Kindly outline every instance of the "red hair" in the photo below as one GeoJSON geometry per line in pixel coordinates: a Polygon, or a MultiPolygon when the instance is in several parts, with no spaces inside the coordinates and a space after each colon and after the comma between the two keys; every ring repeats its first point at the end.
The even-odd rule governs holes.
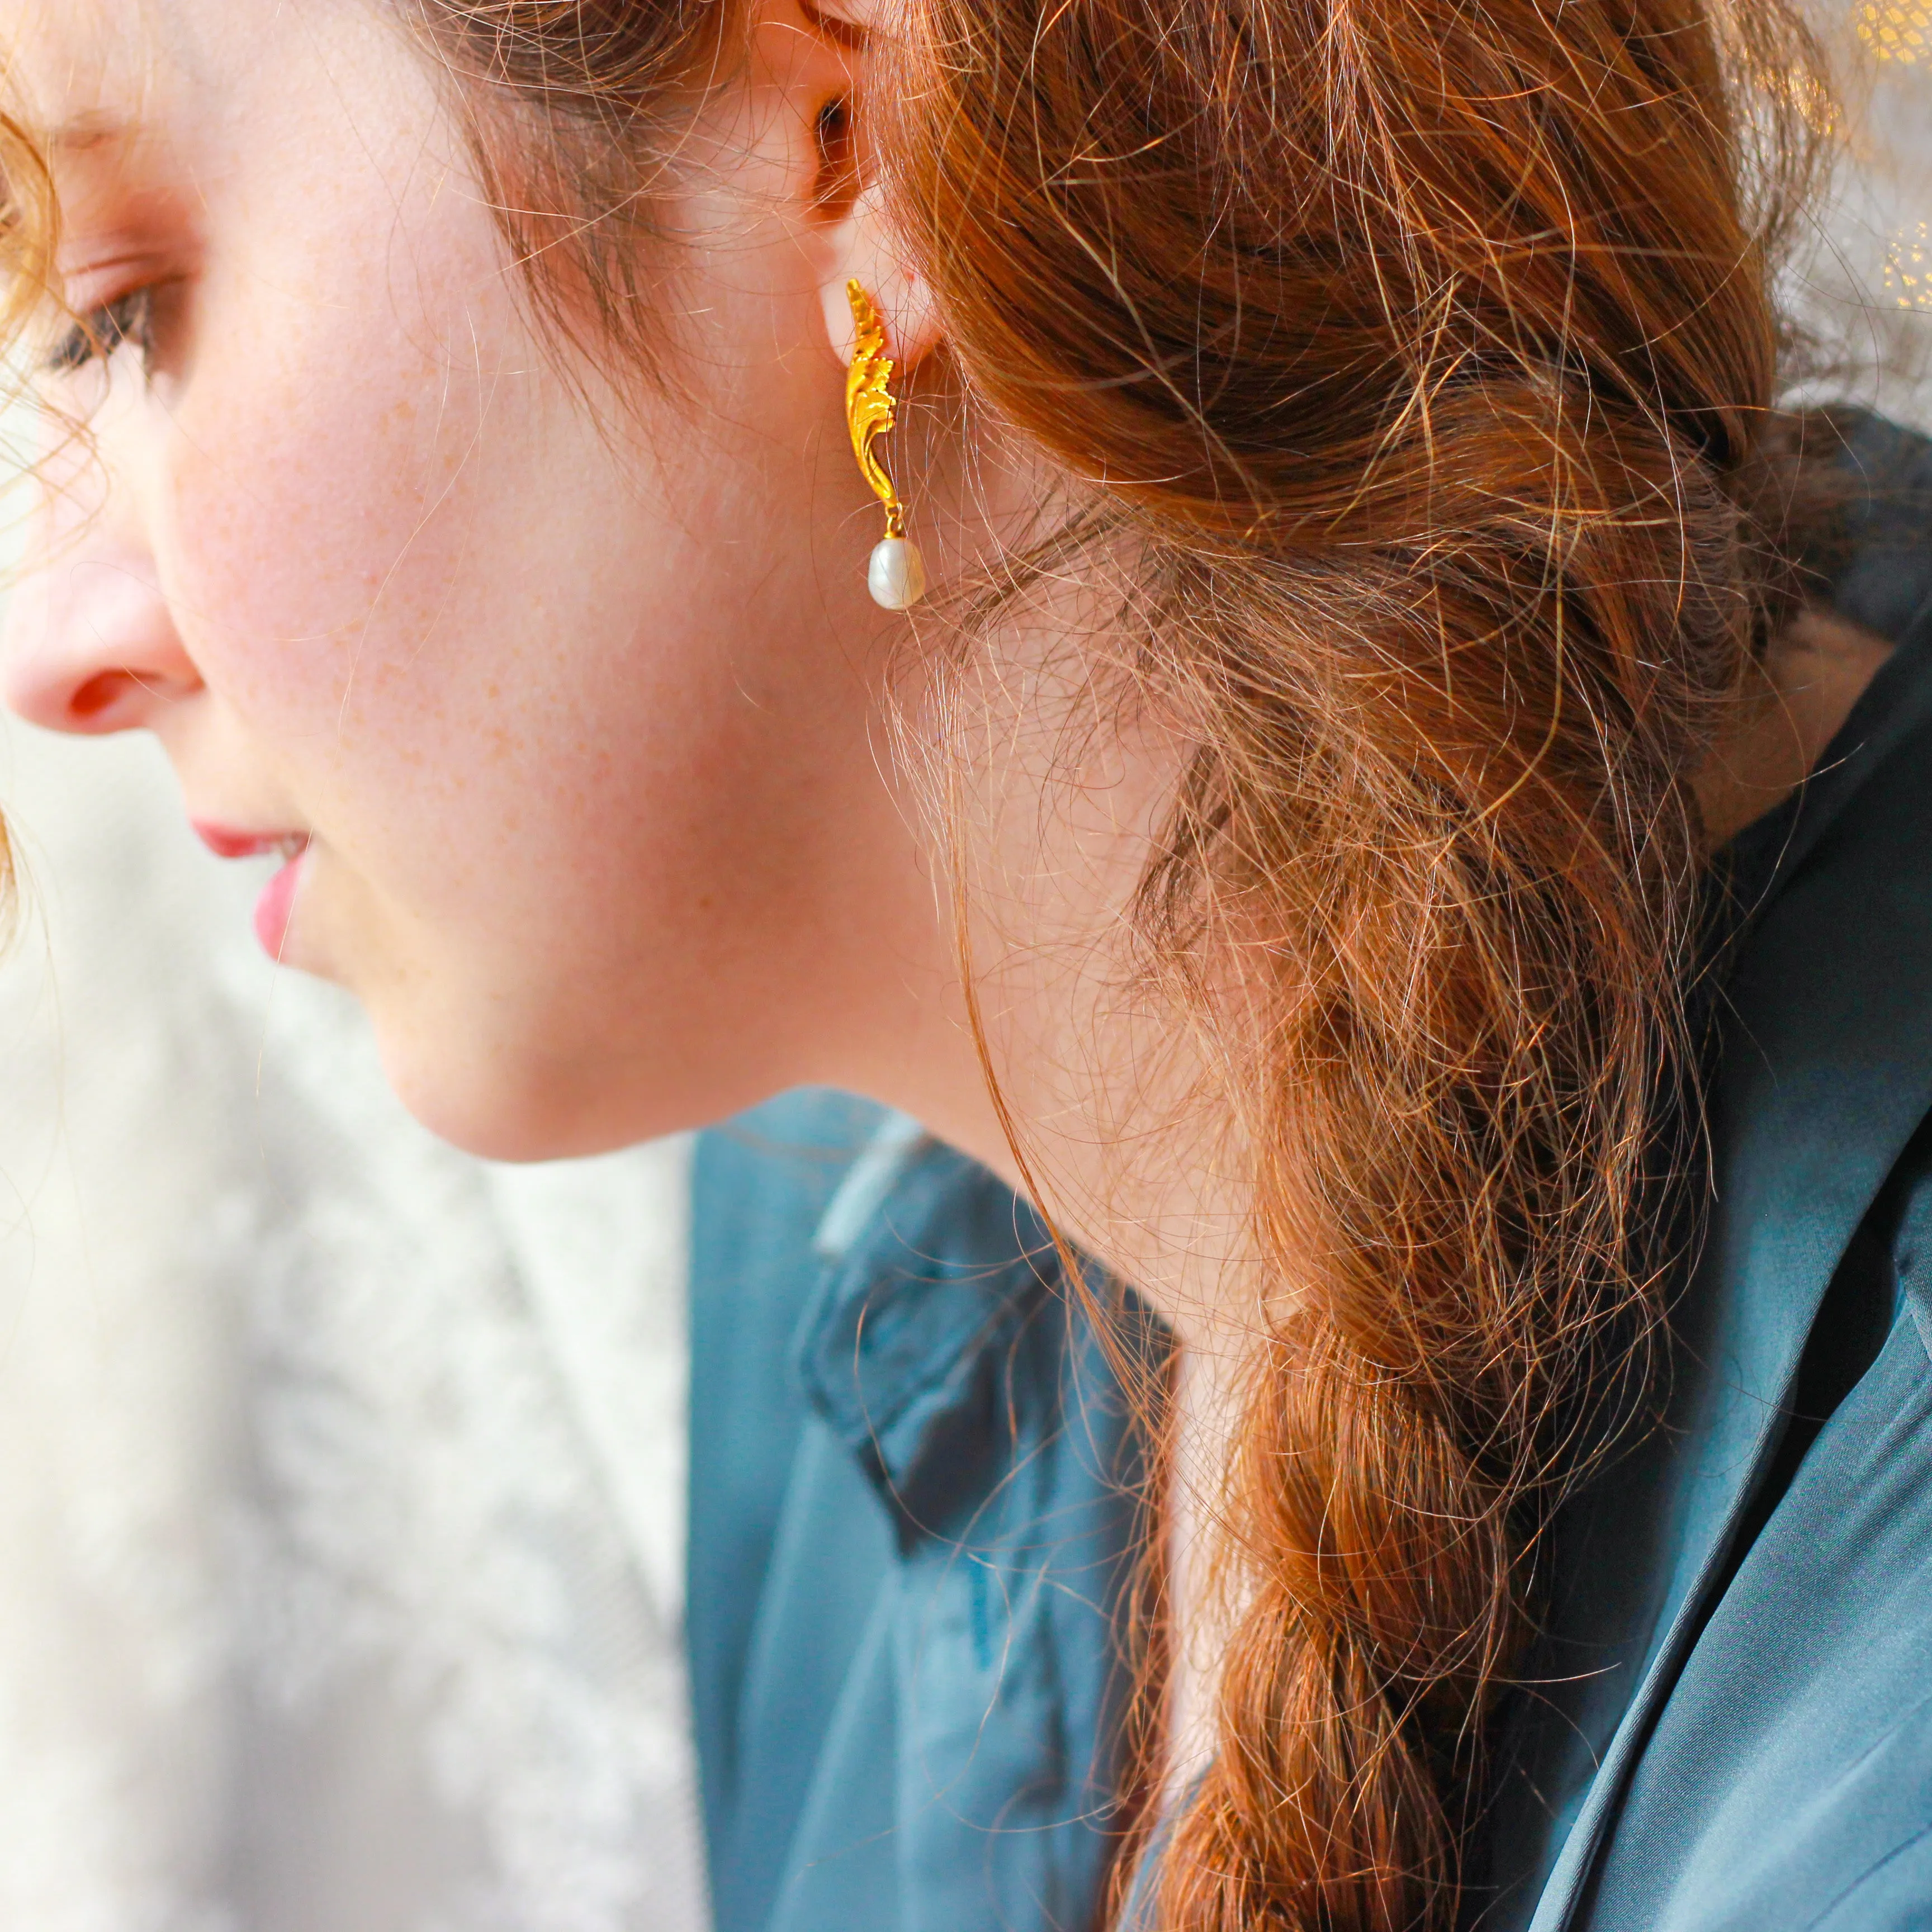
{"type": "Polygon", "coordinates": [[[1522,1641],[1540,1526],[1602,1432],[1588,1418],[1654,1317],[1658,1256],[1637,1222],[1691,954],[1700,830],[1683,783],[1762,634],[1778,569],[1774,247],[1803,173],[1816,70],[1801,28],[1768,0],[1728,18],[1702,0],[916,0],[875,141],[970,383],[993,412],[1084,479],[1091,532],[1126,528],[1145,575],[1140,676],[1185,725],[1193,758],[1140,896],[1149,958],[1218,1037],[1228,1118],[1250,1124],[1255,1227],[1275,1274],[1223,1501],[1222,1556],[1240,1612],[1222,1665],[1215,1756],[1166,1844],[1158,1921],[1176,1930],[1448,1926],[1457,1913],[1460,1852],[1481,1804],[1486,1718],[1522,1641]]]}

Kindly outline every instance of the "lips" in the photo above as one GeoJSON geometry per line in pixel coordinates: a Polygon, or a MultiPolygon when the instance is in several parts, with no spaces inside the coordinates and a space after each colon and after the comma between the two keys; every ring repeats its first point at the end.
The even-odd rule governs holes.
{"type": "Polygon", "coordinates": [[[305,868],[308,847],[305,839],[295,853],[278,871],[262,891],[254,909],[254,925],[259,942],[271,958],[279,962],[284,955],[290,922],[305,868]]]}
{"type": "Polygon", "coordinates": [[[308,833],[296,830],[260,832],[238,830],[208,821],[190,821],[194,832],[215,856],[224,859],[241,859],[278,852],[290,860],[298,856],[308,842],[308,833]]]}
{"type": "Polygon", "coordinates": [[[284,953],[292,910],[306,868],[304,863],[310,847],[310,834],[299,831],[244,831],[202,821],[193,821],[193,829],[209,850],[223,859],[239,859],[274,854],[284,862],[264,887],[255,906],[253,923],[259,942],[271,958],[280,962],[284,953]]]}

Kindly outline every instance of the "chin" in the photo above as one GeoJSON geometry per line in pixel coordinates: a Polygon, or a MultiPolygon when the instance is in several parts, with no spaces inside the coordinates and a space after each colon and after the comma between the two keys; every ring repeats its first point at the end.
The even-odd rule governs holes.
{"type": "Polygon", "coordinates": [[[563,1066],[547,1055],[472,1049],[459,1052],[427,1049],[419,1037],[394,1037],[377,1025],[384,1072],[404,1107],[424,1128],[462,1151],[493,1161],[524,1163],[593,1156],[706,1124],[768,1096],[762,1090],[743,1095],[698,1095],[674,1076],[652,1078],[650,1069],[633,1067],[626,1077],[616,1077],[608,1058],[589,1068],[579,1063],[563,1066]]]}
{"type": "Polygon", "coordinates": [[[462,1150],[484,1159],[507,1162],[532,1162],[605,1153],[674,1129],[670,1124],[631,1129],[610,1120],[608,1108],[587,1107],[584,1095],[559,1094],[555,1082],[536,1079],[478,1055],[459,1066],[420,1052],[390,1049],[386,1043],[382,1058],[389,1082],[407,1111],[430,1132],[462,1150]]]}

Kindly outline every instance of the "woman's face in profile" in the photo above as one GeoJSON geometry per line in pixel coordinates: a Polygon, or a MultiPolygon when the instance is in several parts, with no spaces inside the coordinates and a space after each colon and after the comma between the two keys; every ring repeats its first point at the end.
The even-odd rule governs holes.
{"type": "Polygon", "coordinates": [[[8,644],[10,700],[37,722],[82,731],[152,728],[175,764],[189,814],[220,850],[281,843],[300,856],[266,892],[258,923],[272,950],[348,986],[373,1012],[392,1077],[421,1117],[459,1142],[509,1156],[575,1151],[714,1116],[788,1082],[825,1077],[855,1028],[880,1028],[856,962],[890,956],[898,982],[926,969],[933,922],[914,851],[872,742],[881,627],[862,587],[872,524],[844,446],[840,374],[800,224],[797,128],[755,62],[712,169],[674,214],[701,242],[670,257],[688,396],[680,400],[557,348],[537,325],[439,77],[397,24],[363,0],[267,7],[252,0],[3,0],[0,22],[33,122],[53,130],[66,299],[116,346],[104,362],[73,336],[49,356],[49,393],[89,425],[88,445],[56,439],[8,644]]]}

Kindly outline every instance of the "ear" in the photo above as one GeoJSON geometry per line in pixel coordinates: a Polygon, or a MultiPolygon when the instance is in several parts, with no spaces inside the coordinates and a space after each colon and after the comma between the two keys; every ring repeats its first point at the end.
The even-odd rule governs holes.
{"type": "Polygon", "coordinates": [[[838,63],[836,85],[813,104],[811,124],[818,152],[818,173],[809,216],[809,247],[820,297],[829,349],[843,366],[850,362],[856,335],[847,289],[852,280],[863,286],[885,325],[887,352],[902,372],[908,374],[937,347],[942,334],[933,290],[911,262],[890,219],[868,155],[867,99],[874,61],[872,52],[879,0],[798,0],[806,29],[838,63]]]}

